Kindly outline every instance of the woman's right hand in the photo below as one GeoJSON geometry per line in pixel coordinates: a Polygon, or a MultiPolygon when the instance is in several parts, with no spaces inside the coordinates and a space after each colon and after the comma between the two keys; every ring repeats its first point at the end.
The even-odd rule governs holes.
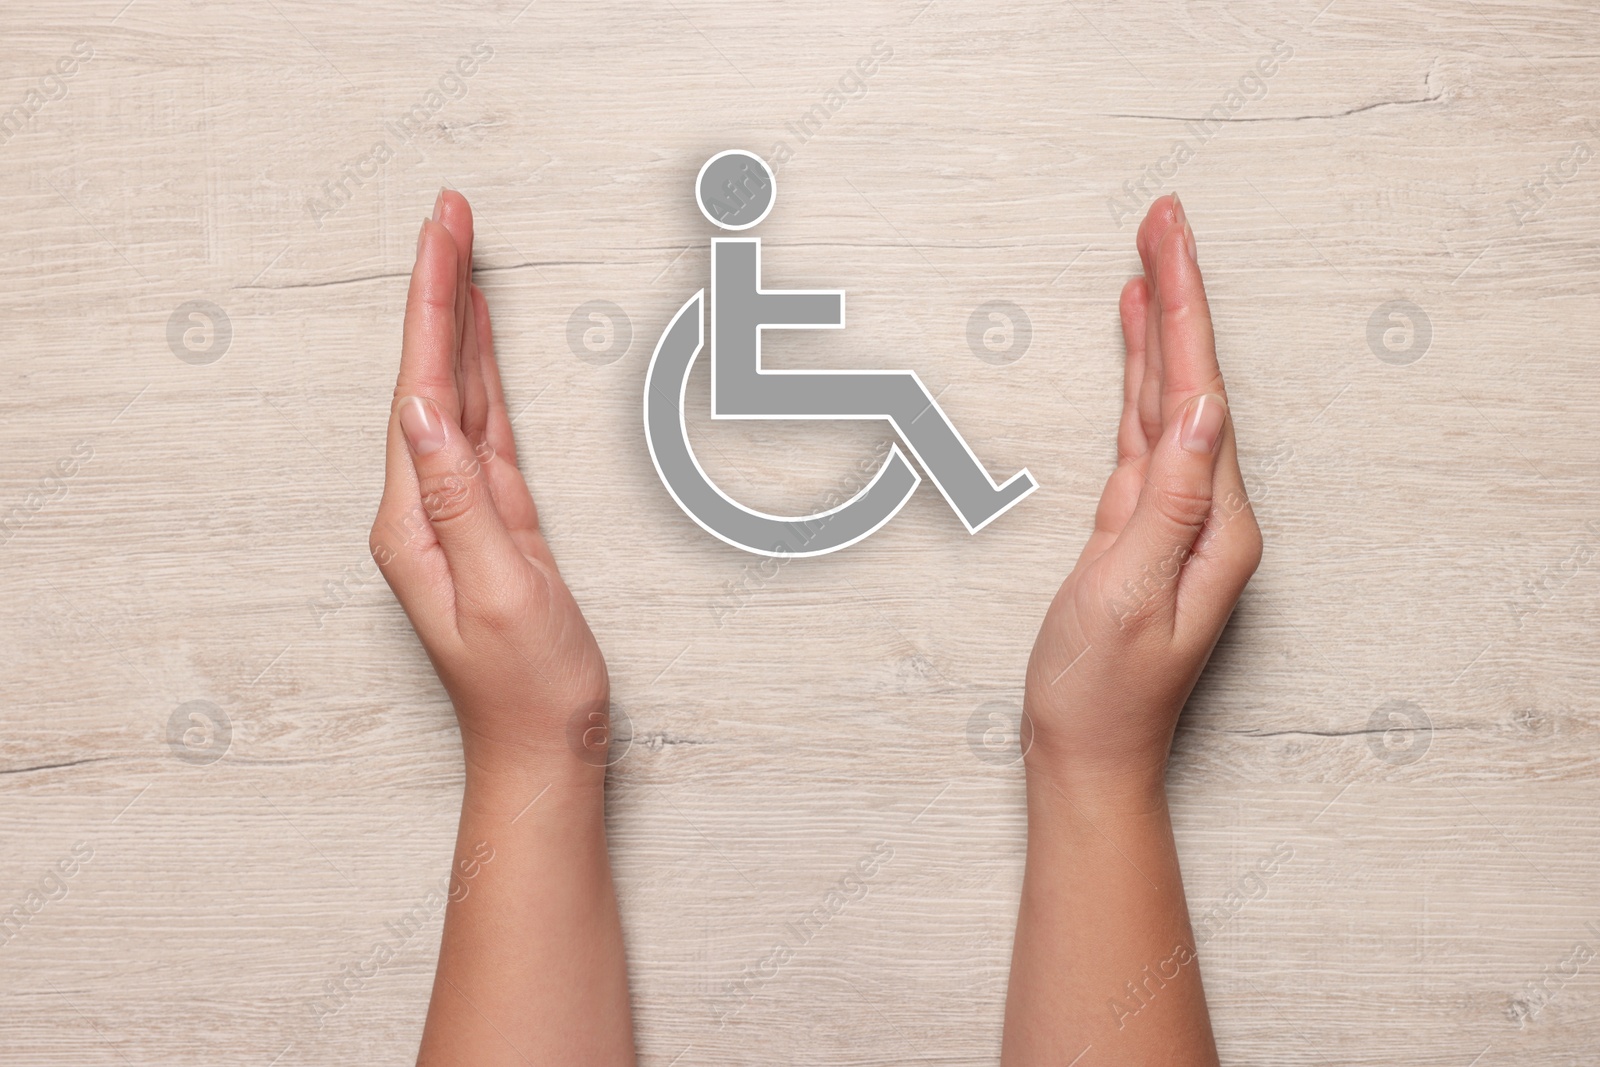
{"type": "Polygon", "coordinates": [[[431,220],[423,222],[407,301],[401,362],[389,423],[385,488],[370,539],[372,553],[414,627],[454,704],[469,770],[507,765],[543,772],[570,764],[598,778],[604,771],[609,685],[604,659],[539,530],[537,510],[521,474],[495,356],[487,302],[470,278],[474,219],[461,194],[441,190],[431,220]]]}
{"type": "Polygon", "coordinates": [[[1178,716],[1261,556],[1262,540],[1243,482],[1194,236],[1175,194],[1154,202],[1136,237],[1144,274],[1128,282],[1119,301],[1126,347],[1125,399],[1118,439],[1119,460],[1099,502],[1094,531],[1047,613],[1029,662],[1025,706],[1032,727],[1029,773],[1043,773],[1069,794],[1086,789],[1144,805],[1159,793],[1178,716]]]}
{"type": "Polygon", "coordinates": [[[1145,273],[1127,284],[1120,299],[1125,345],[1125,400],[1118,441],[1119,462],[1101,497],[1094,531],[1047,613],[1029,662],[1024,704],[1032,731],[1027,764],[1028,851],[1013,958],[1002,1059],[1006,1067],[1072,1063],[1085,1067],[1139,1063],[1214,1067],[1218,1063],[1163,780],[1178,715],[1262,554],[1261,536],[1244,491],[1192,230],[1175,195],[1153,203],[1136,239],[1145,273]]]}

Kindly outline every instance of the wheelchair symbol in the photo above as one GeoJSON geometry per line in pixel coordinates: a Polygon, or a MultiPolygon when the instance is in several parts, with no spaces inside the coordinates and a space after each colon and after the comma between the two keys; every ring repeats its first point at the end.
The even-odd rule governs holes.
{"type": "MultiPolygon", "coordinates": [[[[837,329],[845,326],[843,291],[762,290],[760,238],[713,238],[711,253],[711,412],[713,419],[887,420],[971,534],[979,531],[1038,487],[1026,469],[997,485],[914,372],[869,370],[763,370],[760,338],[765,329],[837,329]]],[[[651,457],[666,489],[687,515],[714,537],[753,553],[777,557],[822,555],[856,544],[893,519],[922,481],[897,443],[867,486],[840,506],[816,514],[784,517],[753,510],[732,499],[707,477],[690,446],[684,416],[687,382],[703,345],[703,288],[679,309],[656,346],[648,368],[644,396],[645,434],[651,457]]],[[[723,151],[708,160],[697,177],[696,198],[702,212],[715,226],[734,231],[749,229],[767,217],[776,199],[776,178],[762,159],[744,151],[723,151]]]]}

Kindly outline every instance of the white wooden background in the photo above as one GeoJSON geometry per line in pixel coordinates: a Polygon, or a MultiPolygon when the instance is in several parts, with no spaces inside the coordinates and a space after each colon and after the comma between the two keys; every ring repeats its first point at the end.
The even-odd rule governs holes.
{"type": "MultiPolygon", "coordinates": [[[[1196,917],[1215,917],[1202,960],[1224,1061],[1238,1065],[1592,1065],[1600,1051],[1600,640],[1599,389],[1600,30],[1595,5],[1571,0],[1150,2],[965,0],[367,3],[60,0],[0,10],[0,114],[19,106],[28,120],[0,145],[0,314],[5,720],[0,736],[0,909],[37,907],[0,945],[0,1061],[9,1064],[397,1064],[413,1057],[434,965],[439,915],[408,940],[392,934],[446,871],[463,778],[448,701],[366,552],[414,233],[442,183],[464,190],[479,212],[478,277],[490,296],[520,448],[559,559],[605,650],[635,740],[610,781],[610,824],[644,1064],[994,1064],[1025,839],[1021,775],[968,738],[974,714],[1018,706],[1024,662],[1044,607],[1078,551],[1111,460],[1121,374],[1115,297],[1137,261],[1107,202],[1154,165],[1182,194],[1198,235],[1266,557],[1184,718],[1171,776],[1184,868],[1196,917]],[[692,206],[692,176],[717,148],[773,149],[792,148],[764,236],[771,284],[848,290],[848,330],[773,338],[768,355],[785,365],[916,368],[994,473],[1030,467],[1044,488],[976,538],[928,487],[892,524],[848,552],[768,569],[701,533],[671,503],[648,462],[638,414],[646,359],[669,315],[706,280],[708,227],[692,206]],[[748,997],[727,992],[875,846],[893,855],[855,899],[748,997]],[[1034,333],[1021,360],[993,366],[968,347],[967,317],[991,299],[1025,308],[1034,333]],[[568,348],[568,315],[597,298],[625,309],[633,340],[603,366],[568,348]],[[1173,174],[1173,148],[1278,42],[1293,51],[1173,174]],[[893,56],[804,144],[787,131],[876,43],[893,56]],[[168,320],[191,299],[221,308],[232,339],[169,344],[168,320]],[[323,1017],[325,985],[397,940],[399,955],[323,1017]],[[171,739],[174,711],[205,701],[228,732],[171,739]],[[336,211],[307,207],[348,163],[367,172],[336,211]],[[493,51],[450,95],[428,96],[475,45],[493,51]],[[79,41],[93,52],[69,80],[44,80],[79,41]],[[1416,728],[1383,735],[1388,708],[1405,708],[1416,728]],[[1413,331],[1374,312],[1410,300],[1413,331]],[[1293,856],[1265,879],[1250,875],[1276,848],[1293,856]],[[385,125],[416,105],[412,134],[385,125]]],[[[695,435],[710,473],[748,504],[795,511],[842,485],[883,434],[865,426],[701,421],[695,435]]]]}

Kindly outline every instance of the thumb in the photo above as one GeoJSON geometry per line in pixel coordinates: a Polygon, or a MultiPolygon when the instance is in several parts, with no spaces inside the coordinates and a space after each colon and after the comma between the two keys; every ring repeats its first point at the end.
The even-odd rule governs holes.
{"type": "Polygon", "coordinates": [[[458,591],[483,594],[497,588],[507,568],[520,558],[495,506],[482,460],[458,425],[431,398],[410,396],[397,400],[396,415],[416,472],[420,501],[446,559],[458,591]]]}
{"type": "Polygon", "coordinates": [[[1171,601],[1170,593],[1211,513],[1218,451],[1229,417],[1225,398],[1214,393],[1192,397],[1173,419],[1155,447],[1135,509],[1114,545],[1106,552],[1110,576],[1121,592],[1133,596],[1133,605],[1146,609],[1171,601]]]}

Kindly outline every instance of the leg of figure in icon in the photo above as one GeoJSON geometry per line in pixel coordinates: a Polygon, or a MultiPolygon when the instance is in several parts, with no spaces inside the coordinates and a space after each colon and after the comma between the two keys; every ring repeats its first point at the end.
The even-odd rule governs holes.
{"type": "Polygon", "coordinates": [[[836,328],[844,325],[842,291],[762,291],[760,285],[760,239],[714,239],[712,261],[712,415],[716,418],[888,419],[969,530],[976,532],[1038,487],[1025,469],[998,486],[913,371],[766,371],[760,364],[760,333],[763,328],[836,328]]]}

